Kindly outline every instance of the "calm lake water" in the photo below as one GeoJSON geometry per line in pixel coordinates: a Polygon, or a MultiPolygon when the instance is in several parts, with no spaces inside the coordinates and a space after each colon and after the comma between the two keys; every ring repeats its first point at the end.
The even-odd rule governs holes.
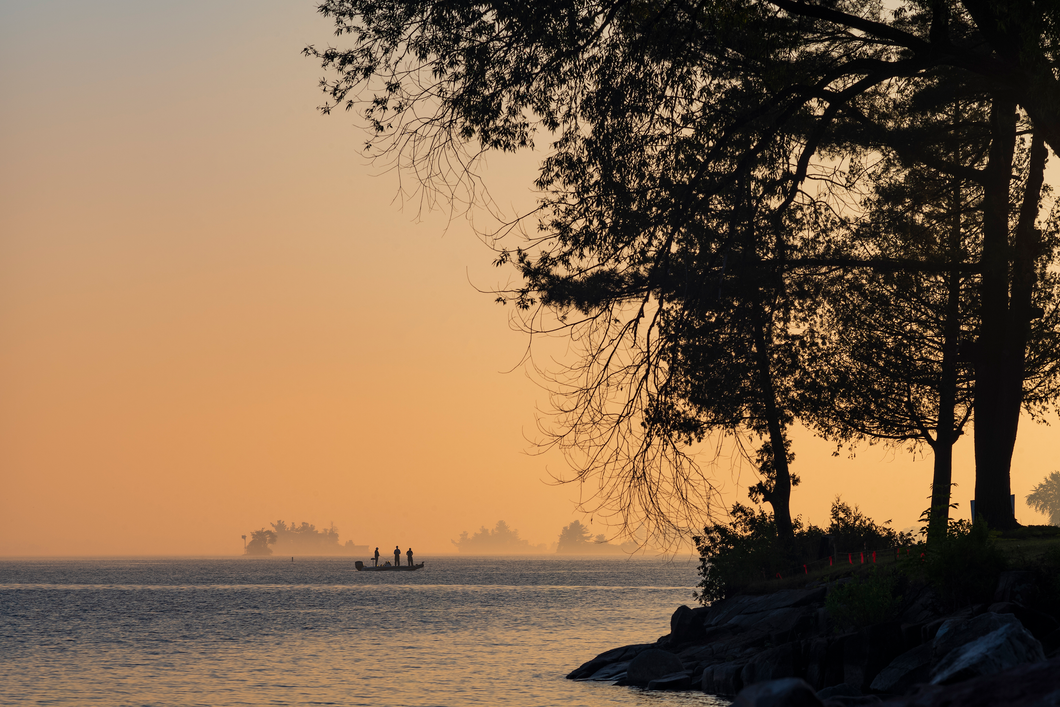
{"type": "Polygon", "coordinates": [[[376,705],[384,707],[511,705],[518,707],[728,705],[728,701],[697,693],[660,693],[563,679],[567,672],[606,649],[653,640],[669,631],[669,617],[678,604],[690,604],[696,577],[693,562],[658,559],[605,559],[427,558],[425,569],[414,573],[357,573],[350,559],[247,559],[125,558],[0,561],[0,705],[376,705]]]}

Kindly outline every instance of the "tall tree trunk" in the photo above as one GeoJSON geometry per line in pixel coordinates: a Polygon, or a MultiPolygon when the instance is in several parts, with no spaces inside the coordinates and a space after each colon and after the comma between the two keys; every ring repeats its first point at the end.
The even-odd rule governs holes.
{"type": "Polygon", "coordinates": [[[981,258],[982,276],[980,287],[981,320],[976,361],[974,440],[976,471],[975,495],[977,516],[981,516],[993,527],[999,529],[1012,528],[1015,524],[1009,501],[1011,453],[1015,438],[1015,430],[1007,413],[1005,364],[1008,358],[1006,345],[1008,306],[1008,277],[1009,193],[1016,129],[1015,104],[996,99],[991,109],[991,143],[984,187],[983,246],[981,258]]]}
{"type": "Polygon", "coordinates": [[[935,439],[932,443],[934,462],[928,532],[928,542],[935,542],[945,537],[948,527],[952,480],[953,445],[956,441],[956,427],[954,421],[956,402],[957,376],[957,353],[960,330],[960,301],[961,275],[957,266],[961,263],[961,243],[963,239],[961,208],[962,203],[960,181],[955,177],[952,193],[952,220],[947,248],[949,260],[953,267],[947,278],[947,302],[944,314],[942,357],[935,439]]]}
{"type": "Polygon", "coordinates": [[[1009,249],[1009,191],[1016,134],[1015,105],[1009,101],[996,100],[991,113],[992,140],[986,178],[984,203],[981,299],[981,325],[976,364],[975,408],[976,512],[994,529],[1009,529],[1017,526],[1011,503],[1010,469],[1023,397],[1024,362],[1031,315],[1031,300],[1035,278],[1034,263],[1038,249],[1038,235],[1034,225],[1040,197],[1046,153],[1041,137],[1034,136],[1030,169],[1013,248],[1009,249]],[[1013,255],[1011,271],[1009,265],[1009,252],[1013,255]]]}
{"type": "Polygon", "coordinates": [[[767,330],[766,317],[760,294],[756,293],[756,300],[753,305],[752,323],[756,365],[762,399],[767,432],[772,453],[772,462],[774,475],[772,487],[763,497],[772,507],[777,534],[778,548],[786,555],[793,554],[795,541],[790,508],[790,500],[792,485],[788,459],[786,437],[784,433],[785,426],[780,407],[777,402],[776,394],[770,362],[771,358],[771,336],[767,330]]]}
{"type": "MultiPolygon", "coordinates": [[[[962,183],[960,177],[952,175],[950,227],[946,247],[947,256],[952,268],[947,276],[947,303],[944,311],[942,357],[939,387],[939,404],[936,422],[936,437],[932,444],[934,460],[931,500],[928,530],[928,541],[933,543],[945,538],[948,531],[952,484],[953,447],[958,436],[954,420],[956,403],[958,354],[961,314],[961,276],[960,267],[963,263],[963,210],[962,183]]],[[[953,141],[953,164],[963,164],[960,141],[953,141]]],[[[958,125],[962,118],[959,103],[954,106],[953,125],[958,125]]]]}

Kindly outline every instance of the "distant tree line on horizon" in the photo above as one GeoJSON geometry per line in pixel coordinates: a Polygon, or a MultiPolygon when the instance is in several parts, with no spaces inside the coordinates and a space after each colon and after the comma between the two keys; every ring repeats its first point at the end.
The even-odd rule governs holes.
{"type": "Polygon", "coordinates": [[[368,545],[355,545],[351,539],[340,545],[338,530],[333,523],[327,528],[318,530],[313,524],[303,522],[299,525],[293,522],[289,525],[281,519],[271,524],[272,530],[264,528],[252,532],[250,542],[246,544],[245,554],[253,556],[268,556],[274,553],[296,555],[366,555],[369,551],[368,545]]]}
{"type": "Polygon", "coordinates": [[[560,554],[631,554],[638,549],[637,543],[629,542],[618,545],[611,545],[603,534],[592,536],[587,526],[576,520],[563,528],[556,542],[549,547],[544,544],[533,545],[527,540],[520,537],[518,530],[511,528],[504,520],[499,520],[492,530],[482,526],[473,536],[464,530],[459,539],[451,541],[462,554],[539,554],[549,552],[560,554]]]}

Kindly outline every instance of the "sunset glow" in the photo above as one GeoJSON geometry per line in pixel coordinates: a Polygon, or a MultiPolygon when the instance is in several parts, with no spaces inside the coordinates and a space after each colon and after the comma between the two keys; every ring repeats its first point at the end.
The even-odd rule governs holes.
{"type": "MultiPolygon", "coordinates": [[[[307,43],[328,44],[332,29],[308,1],[71,2],[58,0],[0,5],[0,457],[1,556],[70,555],[239,555],[244,536],[277,520],[338,526],[341,540],[384,548],[413,546],[419,557],[456,551],[451,539],[503,520],[533,544],[550,545],[571,520],[591,521],[576,509],[580,489],[551,482],[567,465],[559,453],[536,454],[537,420],[550,401],[525,362],[529,338],[509,325],[513,309],[496,304],[490,291],[508,284],[515,272],[497,268],[478,231],[489,227],[487,214],[426,208],[417,198],[415,176],[369,162],[361,150],[366,136],[354,113],[319,114],[321,67],[299,53],[307,43]]],[[[928,503],[931,454],[862,446],[854,458],[800,430],[794,439],[794,471],[804,479],[792,497],[793,513],[822,526],[835,495],[899,529],[913,526],[928,503]]],[[[1012,483],[1020,523],[1045,523],[1023,500],[1032,487],[1060,465],[1055,414],[1052,428],[1024,419],[1013,462],[1012,483]]],[[[487,161],[484,177],[498,205],[509,214],[532,207],[536,154],[487,161]]],[[[974,486],[970,434],[955,453],[957,516],[966,517],[974,486]]],[[[717,469],[730,503],[744,500],[754,477],[749,467],[722,463],[717,469]]],[[[607,521],[596,516],[591,532],[608,533],[607,521]]],[[[1050,182],[1057,184],[1057,159],[1052,155],[1050,182]]],[[[562,346],[535,358],[543,366],[562,346]]]]}

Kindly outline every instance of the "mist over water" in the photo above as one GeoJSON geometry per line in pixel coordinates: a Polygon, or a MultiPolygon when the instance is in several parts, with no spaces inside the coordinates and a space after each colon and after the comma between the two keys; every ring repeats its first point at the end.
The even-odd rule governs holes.
{"type": "Polygon", "coordinates": [[[621,645],[652,641],[669,630],[669,617],[678,604],[690,604],[695,578],[694,563],[661,559],[563,558],[425,558],[426,569],[410,573],[357,573],[351,560],[338,558],[140,559],[21,560],[0,562],[0,656],[5,666],[0,686],[1,704],[202,705],[380,705],[386,707],[444,705],[601,705],[723,705],[729,702],[697,693],[649,693],[622,687],[564,680],[567,672],[603,651],[621,645]]]}

